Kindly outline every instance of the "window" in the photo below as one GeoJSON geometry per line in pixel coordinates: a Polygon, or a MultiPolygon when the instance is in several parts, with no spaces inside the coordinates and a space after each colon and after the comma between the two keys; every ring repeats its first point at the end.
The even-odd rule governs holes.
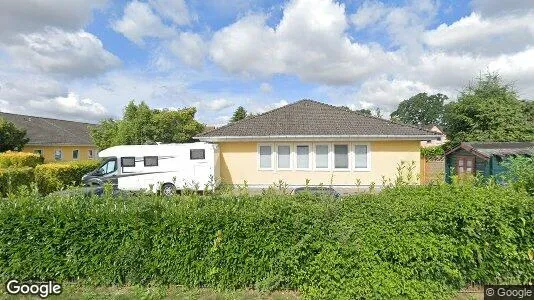
{"type": "Polygon", "coordinates": [[[315,167],[318,169],[327,169],[329,164],[328,153],[329,155],[329,149],[328,145],[316,145],[315,148],[315,167]]]}
{"type": "Polygon", "coordinates": [[[334,145],[334,168],[339,169],[348,169],[349,165],[348,152],[348,145],[334,145]]]}
{"type": "Polygon", "coordinates": [[[290,160],[291,155],[290,146],[288,145],[278,145],[277,149],[278,149],[277,153],[278,157],[278,169],[290,169],[291,165],[291,158],[290,160]]]}
{"type": "Polygon", "coordinates": [[[190,149],[190,159],[193,160],[198,160],[205,159],[205,149],[190,149]]]}
{"type": "Polygon", "coordinates": [[[100,175],[104,175],[109,174],[115,172],[117,166],[116,165],[116,161],[115,159],[107,161],[104,165],[103,165],[99,168],[98,172],[100,175]]]}
{"type": "Polygon", "coordinates": [[[79,150],[73,150],[72,154],[72,158],[75,160],[77,160],[79,157],[79,150]]]}
{"type": "Polygon", "coordinates": [[[60,149],[56,149],[54,153],[54,159],[57,160],[62,160],[63,156],[62,154],[62,150],[60,149]]]}
{"type": "Polygon", "coordinates": [[[357,169],[366,169],[369,167],[368,164],[368,146],[366,145],[355,145],[354,147],[355,161],[354,168],[357,169]]]}
{"type": "Polygon", "coordinates": [[[146,156],[148,157],[144,157],[144,165],[145,167],[149,167],[158,166],[158,157],[156,156],[146,156]]]}
{"type": "Polygon", "coordinates": [[[457,159],[456,166],[456,170],[458,175],[469,174],[474,174],[475,172],[475,167],[474,169],[475,163],[475,157],[467,156],[458,156],[457,159]]]}
{"type": "Polygon", "coordinates": [[[93,149],[89,149],[88,152],[88,157],[89,159],[93,159],[94,157],[94,151],[93,149]]]}
{"type": "Polygon", "coordinates": [[[438,137],[437,140],[438,141],[442,141],[442,137],[438,137]]]}
{"type": "Polygon", "coordinates": [[[125,157],[121,158],[121,166],[124,167],[135,167],[135,157],[125,157]]]}
{"type": "Polygon", "coordinates": [[[36,154],[42,157],[43,155],[43,150],[41,149],[36,149],[35,151],[34,149],[34,154],[36,154]]]}
{"type": "Polygon", "coordinates": [[[309,168],[309,146],[307,145],[297,145],[296,149],[297,155],[297,169],[305,169],[309,168]]]}
{"type": "Polygon", "coordinates": [[[272,147],[268,145],[263,145],[259,147],[259,159],[260,169],[271,169],[272,167],[272,147]]]}

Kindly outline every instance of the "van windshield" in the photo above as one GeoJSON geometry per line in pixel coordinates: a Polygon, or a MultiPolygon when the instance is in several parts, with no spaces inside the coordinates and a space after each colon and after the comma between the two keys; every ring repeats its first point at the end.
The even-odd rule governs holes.
{"type": "Polygon", "coordinates": [[[117,158],[115,158],[107,160],[100,168],[99,168],[97,172],[102,175],[110,174],[111,173],[115,172],[117,168],[116,159],[117,158]]]}

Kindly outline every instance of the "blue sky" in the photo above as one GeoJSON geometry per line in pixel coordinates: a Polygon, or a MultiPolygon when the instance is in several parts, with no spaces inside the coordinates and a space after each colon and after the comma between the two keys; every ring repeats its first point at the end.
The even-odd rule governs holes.
{"type": "Polygon", "coordinates": [[[443,93],[454,99],[460,90],[481,72],[496,71],[507,81],[513,82],[523,98],[534,99],[534,24],[534,2],[527,0],[498,1],[494,0],[453,1],[422,0],[371,1],[367,0],[334,1],[330,0],[253,1],[179,0],[64,1],[56,0],[13,0],[0,3],[0,111],[95,122],[107,117],[118,118],[128,100],[145,101],[153,107],[175,109],[192,106],[198,107],[198,120],[211,125],[223,125],[240,104],[252,112],[258,113],[305,98],[356,108],[379,108],[387,115],[403,100],[419,92],[443,93]]]}

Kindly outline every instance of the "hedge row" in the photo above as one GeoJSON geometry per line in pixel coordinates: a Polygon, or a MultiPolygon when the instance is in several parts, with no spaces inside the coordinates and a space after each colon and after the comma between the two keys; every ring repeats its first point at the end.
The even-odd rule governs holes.
{"type": "Polygon", "coordinates": [[[32,153],[22,152],[9,151],[0,153],[0,168],[17,167],[34,167],[38,165],[43,163],[44,158],[39,155],[32,153]]]}
{"type": "Polygon", "coordinates": [[[80,197],[36,199],[28,196],[2,201],[0,207],[0,281],[10,278],[42,280],[52,278],[61,282],[77,280],[100,285],[161,283],[224,288],[297,289],[309,298],[384,298],[415,298],[429,299],[450,298],[452,292],[471,283],[526,283],[534,278],[534,198],[515,190],[492,185],[484,187],[450,185],[446,186],[404,187],[388,189],[378,194],[356,195],[338,200],[317,198],[310,195],[288,196],[187,196],[163,198],[152,195],[84,198],[80,197]]]}
{"type": "Polygon", "coordinates": [[[29,187],[34,181],[39,192],[44,195],[67,188],[69,186],[77,186],[81,184],[81,177],[85,174],[97,168],[100,161],[78,161],[80,162],[57,163],[53,163],[37,165],[35,168],[27,167],[11,167],[4,169],[0,169],[0,197],[3,197],[10,193],[15,193],[23,186],[29,187]]]}

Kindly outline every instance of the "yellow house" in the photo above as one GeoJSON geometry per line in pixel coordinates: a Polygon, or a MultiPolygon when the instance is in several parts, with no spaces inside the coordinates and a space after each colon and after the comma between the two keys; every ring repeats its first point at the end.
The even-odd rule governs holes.
{"type": "Polygon", "coordinates": [[[26,130],[29,141],[22,151],[36,153],[42,155],[46,162],[62,161],[83,160],[93,159],[97,158],[97,149],[90,136],[89,128],[95,124],[62,120],[14,114],[0,112],[0,117],[15,124],[19,128],[26,130]]]}
{"type": "Polygon", "coordinates": [[[367,187],[371,185],[380,186],[384,180],[393,179],[398,175],[398,166],[404,166],[404,174],[412,168],[414,183],[420,170],[420,142],[439,138],[439,134],[412,126],[398,123],[358,113],[347,109],[309,100],[302,100],[254,117],[248,118],[201,134],[195,137],[201,141],[218,143],[220,147],[221,182],[237,185],[246,183],[250,188],[265,188],[281,180],[292,188],[307,185],[322,185],[343,188],[367,187]]]}

